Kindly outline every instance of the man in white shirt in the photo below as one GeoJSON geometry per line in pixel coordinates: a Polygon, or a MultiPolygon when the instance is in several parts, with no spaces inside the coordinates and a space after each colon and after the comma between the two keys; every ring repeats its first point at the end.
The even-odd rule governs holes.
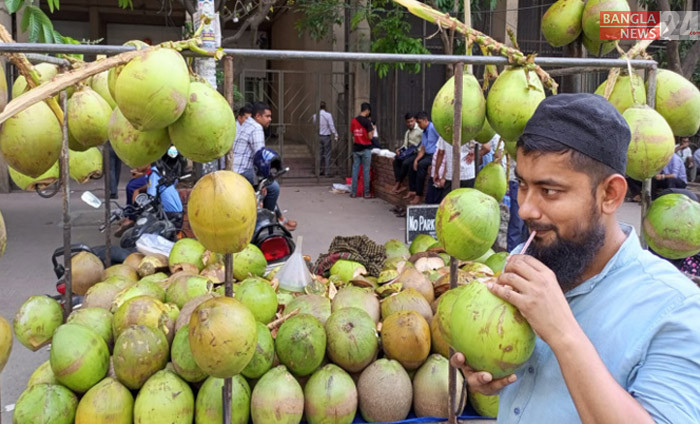
{"type": "Polygon", "coordinates": [[[695,174],[692,152],[690,146],[690,141],[688,137],[683,137],[680,142],[681,143],[675,147],[675,152],[682,160],[683,164],[686,168],[686,174],[689,178],[689,181],[693,181],[695,174]]]}
{"type": "MultiPolygon", "coordinates": [[[[332,145],[331,135],[335,141],[339,138],[335,128],[332,115],[326,111],[326,102],[321,100],[320,107],[319,137],[320,149],[320,175],[325,175],[329,174],[332,145]]],[[[312,117],[313,124],[316,124],[316,113],[312,117]]]]}
{"type": "MultiPolygon", "coordinates": [[[[442,190],[439,200],[440,202],[451,190],[453,172],[452,155],[453,146],[449,143],[440,137],[437,144],[437,151],[435,165],[432,172],[432,177],[436,187],[442,190]]],[[[474,148],[475,143],[473,140],[469,142],[461,145],[460,172],[460,187],[473,187],[475,179],[474,148]]]]}

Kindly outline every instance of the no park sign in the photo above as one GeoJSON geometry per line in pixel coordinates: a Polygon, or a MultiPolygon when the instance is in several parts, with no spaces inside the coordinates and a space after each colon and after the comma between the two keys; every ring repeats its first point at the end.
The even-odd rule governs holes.
{"type": "Polygon", "coordinates": [[[436,213],[438,209],[438,205],[418,205],[407,207],[406,216],[406,243],[410,243],[420,234],[428,234],[436,239],[435,222],[436,213]]]}

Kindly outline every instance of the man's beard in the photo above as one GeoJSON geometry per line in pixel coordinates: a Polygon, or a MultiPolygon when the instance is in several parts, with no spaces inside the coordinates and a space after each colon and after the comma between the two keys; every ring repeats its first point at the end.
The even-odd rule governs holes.
{"type": "Polygon", "coordinates": [[[573,239],[565,239],[560,236],[558,229],[554,226],[527,222],[530,231],[537,231],[552,230],[557,238],[550,244],[546,246],[539,244],[535,239],[526,253],[532,256],[540,261],[554,272],[561,287],[565,290],[569,289],[580,282],[580,278],[593,261],[598,252],[603,246],[606,233],[605,228],[600,221],[600,215],[593,211],[587,221],[591,223],[589,227],[581,232],[573,239]]]}

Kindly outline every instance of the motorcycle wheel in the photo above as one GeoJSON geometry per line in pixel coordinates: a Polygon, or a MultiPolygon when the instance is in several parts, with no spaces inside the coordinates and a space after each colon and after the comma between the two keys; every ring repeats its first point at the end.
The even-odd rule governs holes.
{"type": "Polygon", "coordinates": [[[133,236],[133,228],[130,228],[123,233],[120,240],[120,247],[124,249],[127,249],[134,248],[136,244],[136,241],[133,236]]]}

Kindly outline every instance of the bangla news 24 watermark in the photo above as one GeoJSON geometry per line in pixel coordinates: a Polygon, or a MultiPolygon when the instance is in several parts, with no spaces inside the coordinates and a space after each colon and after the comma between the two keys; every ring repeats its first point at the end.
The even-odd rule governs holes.
{"type": "Polygon", "coordinates": [[[634,11],[630,12],[610,11],[600,11],[600,37],[601,41],[615,40],[700,40],[700,11],[683,11],[679,12],[673,11],[634,11]]]}

